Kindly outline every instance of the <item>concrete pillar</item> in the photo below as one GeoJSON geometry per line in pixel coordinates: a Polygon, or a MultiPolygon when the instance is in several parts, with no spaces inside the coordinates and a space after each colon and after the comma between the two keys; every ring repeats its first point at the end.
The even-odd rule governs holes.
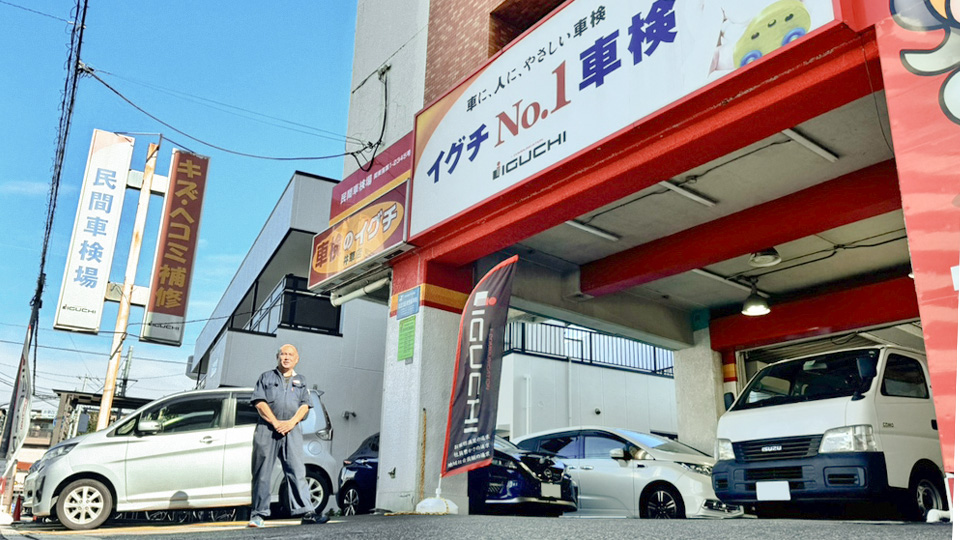
{"type": "Polygon", "coordinates": [[[722,394],[723,390],[723,376],[721,366],[721,355],[710,348],[709,319],[707,312],[697,312],[693,314],[694,346],[674,352],[674,371],[676,390],[678,436],[680,441],[712,455],[716,436],[717,421],[724,410],[722,394]]]}
{"type": "MultiPolygon", "coordinates": [[[[376,507],[396,511],[413,511],[422,498],[434,496],[440,476],[459,330],[460,314],[470,290],[472,275],[469,269],[450,269],[409,258],[394,266],[393,284],[390,316],[387,326],[387,340],[383,380],[383,400],[376,507]],[[410,317],[415,321],[413,358],[399,359],[400,322],[397,318],[397,302],[399,294],[416,290],[420,293],[418,312],[410,317]]],[[[468,513],[467,474],[460,474],[442,479],[442,496],[456,503],[461,514],[468,513]]]]}

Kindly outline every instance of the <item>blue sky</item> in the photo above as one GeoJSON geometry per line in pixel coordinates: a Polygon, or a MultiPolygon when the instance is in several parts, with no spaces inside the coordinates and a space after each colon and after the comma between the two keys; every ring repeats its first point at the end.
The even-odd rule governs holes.
{"type": "MultiPolygon", "coordinates": [[[[81,59],[99,72],[104,80],[148,112],[194,137],[237,151],[270,156],[322,156],[357,149],[345,143],[356,10],[356,0],[202,2],[177,0],[155,3],[114,0],[90,0],[81,59]]],[[[118,305],[106,303],[100,336],[54,331],[52,325],[92,132],[95,128],[121,132],[162,134],[211,160],[202,225],[187,320],[207,319],[295,170],[341,178],[343,158],[320,161],[271,161],[234,156],[193,142],[138,112],[91,77],[80,81],[45,272],[47,276],[38,335],[37,393],[49,395],[52,389],[79,389],[86,375],[86,391],[102,388],[118,305]]],[[[40,267],[40,255],[65,71],[70,24],[73,0],[3,0],[0,4],[0,102],[0,328],[0,405],[8,402],[40,267]],[[25,11],[9,4],[26,7],[50,16],[25,11]]],[[[182,373],[203,322],[188,323],[183,344],[180,348],[142,343],[132,337],[124,344],[134,346],[129,395],[152,398],[194,386],[182,373]]],[[[136,284],[148,285],[162,201],[153,197],[136,284]]],[[[122,282],[137,196],[129,192],[110,281],[122,282]]],[[[156,135],[136,135],[133,168],[142,170],[148,143],[157,141],[156,135]]],[[[166,175],[172,144],[164,140],[157,171],[166,175]]],[[[133,308],[129,322],[140,323],[143,309],[133,308]]],[[[35,399],[35,408],[52,406],[35,399]]],[[[135,337],[140,326],[129,327],[135,337]]]]}

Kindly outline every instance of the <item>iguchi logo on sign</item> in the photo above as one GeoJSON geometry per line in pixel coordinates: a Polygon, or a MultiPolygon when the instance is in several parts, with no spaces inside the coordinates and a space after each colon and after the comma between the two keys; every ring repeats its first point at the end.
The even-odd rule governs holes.
{"type": "Polygon", "coordinates": [[[351,216],[333,228],[326,240],[316,244],[311,263],[313,271],[320,274],[331,274],[351,266],[378,252],[381,248],[403,223],[404,209],[400,203],[393,201],[374,204],[351,216]]]}

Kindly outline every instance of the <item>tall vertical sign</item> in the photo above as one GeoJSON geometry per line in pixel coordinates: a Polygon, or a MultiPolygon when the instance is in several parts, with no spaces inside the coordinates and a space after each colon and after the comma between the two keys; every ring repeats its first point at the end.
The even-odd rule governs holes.
{"type": "Polygon", "coordinates": [[[95,334],[99,331],[103,305],[115,248],[134,143],[133,138],[95,129],[88,158],[62,285],[56,310],[54,328],[95,334]]]}
{"type": "Polygon", "coordinates": [[[209,163],[209,158],[181,151],[174,150],[169,176],[170,184],[166,196],[160,234],[153,269],[149,300],[145,313],[140,340],[150,341],[179,346],[182,340],[193,267],[198,239],[203,200],[209,163]]]}
{"type": "Polygon", "coordinates": [[[441,476],[447,476],[486,466],[491,462],[493,454],[505,326],[509,308],[513,277],[518,255],[499,263],[481,279],[468,298],[462,314],[457,350],[457,359],[447,425],[447,432],[441,476]]]}
{"type": "Polygon", "coordinates": [[[7,416],[0,435],[0,470],[2,474],[0,478],[0,508],[6,508],[12,497],[13,486],[16,473],[17,456],[29,432],[32,388],[28,358],[30,346],[32,342],[33,332],[36,327],[38,310],[34,309],[31,318],[23,348],[16,378],[9,403],[7,416]]]}
{"type": "Polygon", "coordinates": [[[960,131],[960,23],[956,6],[942,0],[893,0],[890,4],[891,16],[875,25],[906,227],[937,417],[946,473],[954,472],[958,319],[958,304],[951,271],[960,264],[960,131]]]}

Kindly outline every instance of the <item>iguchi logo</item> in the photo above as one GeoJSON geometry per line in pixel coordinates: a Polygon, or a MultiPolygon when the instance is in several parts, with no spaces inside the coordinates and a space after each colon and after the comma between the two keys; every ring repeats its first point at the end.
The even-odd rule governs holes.
{"type": "Polygon", "coordinates": [[[946,116],[955,123],[960,124],[960,79],[957,75],[960,64],[960,23],[958,19],[960,0],[891,0],[890,8],[894,19],[901,27],[914,31],[925,31],[944,30],[944,39],[940,45],[930,50],[903,50],[900,54],[903,65],[912,73],[925,76],[933,76],[950,73],[941,87],[939,98],[941,108],[946,116]]]}

